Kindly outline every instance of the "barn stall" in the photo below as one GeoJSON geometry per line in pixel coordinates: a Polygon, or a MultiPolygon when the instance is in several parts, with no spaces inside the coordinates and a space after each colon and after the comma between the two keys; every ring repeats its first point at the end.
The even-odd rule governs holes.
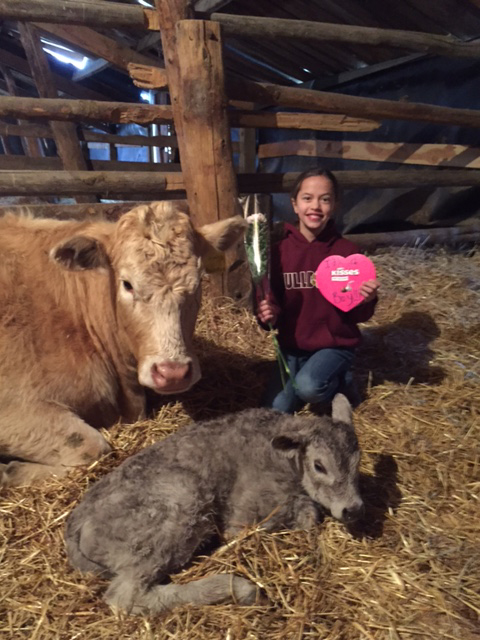
{"type": "MultiPolygon", "coordinates": [[[[194,389],[172,401],[157,403],[153,419],[107,432],[115,452],[90,468],[73,471],[69,478],[1,493],[0,631],[10,638],[269,638],[402,638],[478,638],[480,613],[478,536],[480,335],[479,328],[480,264],[478,250],[478,154],[474,143],[480,121],[474,98],[465,91],[459,104],[453,89],[426,100],[362,96],[362,88],[419,67],[428,75],[432,64],[475,64],[480,51],[474,39],[480,28],[480,10],[475,2],[404,3],[401,14],[391,1],[358,6],[356,2],[270,3],[197,1],[193,8],[182,2],[159,0],[156,7],[114,2],[2,2],[0,105],[0,195],[12,210],[27,206],[36,215],[58,217],[105,216],[113,220],[138,201],[187,197],[194,220],[199,224],[235,214],[240,204],[271,209],[273,219],[282,217],[282,202],[298,171],[318,161],[334,169],[345,192],[341,223],[358,243],[372,254],[383,287],[376,316],[363,327],[364,339],[355,371],[364,400],[354,414],[362,451],[362,487],[368,514],[363,527],[349,531],[327,517],[315,531],[268,534],[256,528],[199,560],[175,579],[184,581],[210,573],[232,570],[262,585],[268,601],[255,607],[185,607],[163,616],[141,618],[116,614],[100,601],[106,582],[74,572],[66,560],[62,539],[65,517],[91,484],[126,457],[191,421],[257,405],[275,356],[270,337],[259,329],[248,307],[250,283],[241,247],[227,257],[224,273],[210,276],[196,337],[205,377],[194,389]],[[47,57],[43,49],[62,46],[89,59],[84,69],[72,74],[47,57]],[[365,190],[380,197],[377,216],[365,215],[365,190]],[[120,159],[125,147],[146,149],[146,161],[120,159]],[[391,123],[404,123],[403,137],[385,138],[391,123]],[[149,104],[139,103],[140,89],[148,92],[149,104]],[[420,123],[427,131],[407,128],[420,123]]],[[[457,73],[466,87],[470,76],[457,73]]]]}

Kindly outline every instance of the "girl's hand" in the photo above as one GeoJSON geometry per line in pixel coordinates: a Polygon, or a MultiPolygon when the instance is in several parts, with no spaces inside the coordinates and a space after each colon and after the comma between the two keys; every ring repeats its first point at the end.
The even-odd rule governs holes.
{"type": "Polygon", "coordinates": [[[361,285],[359,290],[360,294],[364,297],[362,304],[365,303],[370,302],[375,299],[377,295],[377,291],[379,287],[379,284],[377,280],[367,280],[369,281],[364,281],[361,285]]]}
{"type": "Polygon", "coordinates": [[[258,303],[257,312],[257,316],[260,321],[264,324],[276,324],[278,314],[272,304],[270,300],[267,298],[262,300],[258,303]]]}

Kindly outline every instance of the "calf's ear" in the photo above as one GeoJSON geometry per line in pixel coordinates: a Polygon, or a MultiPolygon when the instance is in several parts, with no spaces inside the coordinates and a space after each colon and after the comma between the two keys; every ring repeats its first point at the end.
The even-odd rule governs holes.
{"type": "Polygon", "coordinates": [[[352,408],[350,403],[346,397],[342,393],[337,393],[334,397],[332,403],[332,417],[333,421],[341,422],[346,423],[351,425],[353,418],[352,413],[352,408]]]}
{"type": "Polygon", "coordinates": [[[273,448],[278,450],[282,452],[286,457],[293,457],[297,451],[301,449],[303,442],[299,439],[294,438],[287,436],[283,435],[281,436],[277,436],[273,438],[271,443],[273,448]]]}
{"type": "Polygon", "coordinates": [[[78,271],[104,268],[109,265],[109,260],[104,245],[96,239],[91,237],[78,235],[73,237],[61,244],[53,248],[50,253],[51,258],[58,263],[65,269],[78,271]]]}

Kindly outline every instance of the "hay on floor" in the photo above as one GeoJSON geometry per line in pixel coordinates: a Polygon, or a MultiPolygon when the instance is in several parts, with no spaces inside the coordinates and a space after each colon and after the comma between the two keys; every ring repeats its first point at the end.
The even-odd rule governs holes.
{"type": "Polygon", "coordinates": [[[113,613],[100,599],[106,582],[70,569],[63,546],[63,526],[68,513],[91,484],[126,457],[191,421],[257,405],[274,357],[269,336],[259,329],[249,313],[223,301],[206,299],[198,325],[197,346],[203,362],[204,377],[193,390],[181,397],[161,404],[154,419],[109,431],[114,452],[88,469],[76,470],[67,478],[27,488],[5,491],[0,496],[0,637],[35,640],[73,639],[286,640],[317,638],[332,640],[384,639],[399,640],[435,639],[470,640],[480,637],[479,453],[480,409],[480,254],[403,248],[374,255],[382,285],[381,299],[374,319],[363,327],[365,340],[357,359],[356,376],[364,401],[355,412],[355,423],[362,450],[362,489],[367,506],[367,521],[362,530],[350,530],[328,517],[313,531],[266,533],[256,527],[173,578],[184,582],[209,573],[232,571],[249,578],[264,588],[268,601],[258,606],[183,607],[162,616],[132,617],[113,613]]]}

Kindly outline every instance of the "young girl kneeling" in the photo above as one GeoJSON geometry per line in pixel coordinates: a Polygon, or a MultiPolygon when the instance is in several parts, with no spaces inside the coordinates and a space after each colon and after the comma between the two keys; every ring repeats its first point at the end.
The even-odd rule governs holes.
{"type": "Polygon", "coordinates": [[[287,222],[283,239],[272,246],[271,265],[271,292],[258,303],[257,317],[265,328],[268,322],[278,330],[278,341],[295,383],[288,379],[284,389],[278,366],[269,384],[262,405],[292,414],[306,403],[321,403],[329,401],[338,391],[346,392],[352,380],[351,369],[355,350],[362,336],[356,324],[371,319],[376,305],[378,284],[375,279],[362,282],[360,292],[364,299],[362,303],[348,312],[343,312],[327,301],[316,287],[314,278],[318,266],[327,256],[338,255],[345,257],[360,252],[355,244],[343,238],[336,229],[332,218],[338,199],[338,185],[335,177],[329,170],[316,168],[305,172],[298,177],[291,194],[291,201],[299,223],[298,228],[287,222]]]}

